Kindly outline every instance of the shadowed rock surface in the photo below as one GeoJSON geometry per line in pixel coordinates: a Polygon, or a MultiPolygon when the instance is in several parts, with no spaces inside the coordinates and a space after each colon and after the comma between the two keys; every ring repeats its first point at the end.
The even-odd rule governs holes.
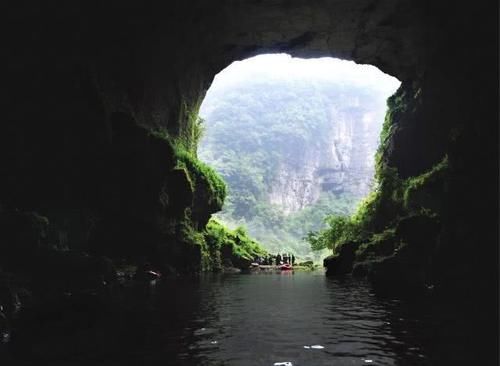
{"type": "MultiPolygon", "coordinates": [[[[67,249],[139,262],[144,256],[168,272],[199,271],[204,246],[193,243],[195,234],[204,227],[211,213],[220,210],[222,193],[211,175],[194,164],[180,168],[172,140],[190,135],[190,119],[216,72],[235,60],[265,52],[286,52],[296,56],[334,56],[374,65],[402,81],[406,108],[394,115],[392,128],[383,147],[383,161],[403,179],[427,172],[447,155],[452,169],[431,186],[421,187],[412,203],[439,207],[440,227],[425,243],[411,242],[404,257],[417,264],[419,276],[409,278],[409,284],[424,277],[446,293],[477,298],[470,313],[491,314],[483,334],[496,334],[498,277],[498,8],[493,1],[466,2],[393,0],[331,1],[281,0],[248,1],[197,1],[141,2],[134,1],[45,3],[36,1],[8,2],[5,24],[10,31],[4,46],[7,64],[3,85],[7,93],[0,134],[0,215],[2,224],[0,266],[16,279],[8,281],[28,294],[40,267],[28,265],[37,261],[43,269],[52,265],[43,253],[67,249]]],[[[398,212],[387,209],[376,218],[375,229],[381,231],[398,220],[398,212]]],[[[390,259],[377,259],[380,272],[398,276],[400,264],[390,259]]],[[[404,233],[415,233],[420,224],[409,222],[404,233]]]]}

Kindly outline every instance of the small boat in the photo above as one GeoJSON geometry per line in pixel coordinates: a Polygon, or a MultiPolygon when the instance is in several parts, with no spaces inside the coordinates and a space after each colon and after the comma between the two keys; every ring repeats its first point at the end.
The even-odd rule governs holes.
{"type": "Polygon", "coordinates": [[[154,272],[156,271],[148,270],[150,271],[146,271],[145,273],[148,279],[149,278],[151,280],[155,280],[160,278],[161,276],[162,275],[158,272],[154,272]]]}
{"type": "Polygon", "coordinates": [[[149,270],[144,272],[143,279],[150,282],[148,283],[151,285],[156,285],[157,281],[160,279],[161,275],[159,272],[151,271],[153,270],[149,270]]]}
{"type": "Polygon", "coordinates": [[[286,264],[282,264],[279,268],[282,270],[293,270],[293,266],[291,264],[285,263],[286,264]]]}

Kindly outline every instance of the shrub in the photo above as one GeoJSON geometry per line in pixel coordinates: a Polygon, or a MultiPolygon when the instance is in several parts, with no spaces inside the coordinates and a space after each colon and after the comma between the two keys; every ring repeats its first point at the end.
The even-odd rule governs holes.
{"type": "Polygon", "coordinates": [[[223,258],[223,252],[227,252],[231,253],[231,259],[243,259],[251,262],[255,257],[268,255],[258,242],[249,237],[246,231],[243,227],[239,227],[234,230],[230,230],[215,219],[211,219],[206,227],[204,235],[213,264],[213,270],[221,269],[221,264],[225,258],[223,258]]]}
{"type": "Polygon", "coordinates": [[[178,167],[185,169],[188,174],[192,187],[194,193],[201,188],[200,185],[203,185],[208,188],[208,204],[211,206],[215,206],[219,209],[222,208],[226,194],[226,184],[218,174],[214,170],[178,145],[175,149],[176,156],[178,161],[178,167]]]}

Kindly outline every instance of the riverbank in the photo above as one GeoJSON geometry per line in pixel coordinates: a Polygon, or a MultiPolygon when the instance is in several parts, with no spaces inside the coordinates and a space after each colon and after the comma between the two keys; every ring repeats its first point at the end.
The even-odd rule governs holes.
{"type": "MultiPolygon", "coordinates": [[[[302,271],[314,271],[319,269],[322,268],[318,265],[310,264],[312,265],[307,265],[297,264],[299,265],[294,265],[289,269],[287,270],[302,271]]],[[[283,270],[279,267],[281,266],[273,265],[261,265],[254,267],[250,267],[251,270],[276,271],[280,271],[283,270]]]]}

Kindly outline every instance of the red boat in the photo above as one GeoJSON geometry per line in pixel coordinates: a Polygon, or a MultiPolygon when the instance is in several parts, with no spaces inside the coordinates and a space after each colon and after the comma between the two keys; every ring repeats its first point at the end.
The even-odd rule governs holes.
{"type": "Polygon", "coordinates": [[[285,263],[287,264],[282,264],[279,268],[282,270],[293,270],[293,266],[291,264],[285,263]]]}

